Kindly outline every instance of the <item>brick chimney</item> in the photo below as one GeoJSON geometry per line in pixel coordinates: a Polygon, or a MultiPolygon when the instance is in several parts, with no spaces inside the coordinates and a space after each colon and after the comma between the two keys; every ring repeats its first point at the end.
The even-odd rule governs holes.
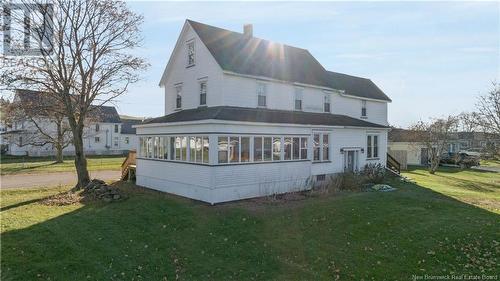
{"type": "Polygon", "coordinates": [[[249,38],[253,37],[253,25],[251,24],[244,24],[243,29],[243,33],[245,37],[249,38]]]}

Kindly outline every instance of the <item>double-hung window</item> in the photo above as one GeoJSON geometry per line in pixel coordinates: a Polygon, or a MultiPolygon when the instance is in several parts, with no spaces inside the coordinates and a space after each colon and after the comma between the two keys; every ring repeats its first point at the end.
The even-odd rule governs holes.
{"type": "Polygon", "coordinates": [[[367,138],[367,158],[377,158],[379,157],[378,152],[378,135],[368,135],[367,138]]]}
{"type": "Polygon", "coordinates": [[[115,124],[114,127],[114,132],[117,133],[119,132],[119,125],[115,124]]]}
{"type": "Polygon", "coordinates": [[[329,134],[327,133],[315,133],[313,136],[313,161],[328,161],[329,159],[329,134]]]}
{"type": "Polygon", "coordinates": [[[361,117],[367,117],[367,104],[366,100],[362,100],[361,113],[361,117]]]}
{"type": "Polygon", "coordinates": [[[302,99],[303,93],[303,89],[299,88],[296,88],[295,90],[294,107],[295,110],[302,110],[302,103],[303,97],[302,99]]]}
{"type": "Polygon", "coordinates": [[[207,81],[201,81],[200,84],[200,105],[206,105],[207,103],[206,98],[207,100],[207,81]]]}
{"type": "Polygon", "coordinates": [[[182,106],[182,85],[177,85],[176,87],[175,85],[176,97],[176,109],[180,109],[182,106]]]}
{"type": "Polygon", "coordinates": [[[195,45],[194,40],[187,42],[187,67],[193,66],[195,63],[195,45]]]}
{"type": "Polygon", "coordinates": [[[265,83],[264,83],[258,82],[257,85],[257,93],[258,103],[258,107],[266,107],[267,105],[266,85],[265,83]]]}
{"type": "Polygon", "coordinates": [[[331,112],[330,103],[330,96],[329,94],[325,94],[324,97],[324,112],[331,112]]]}

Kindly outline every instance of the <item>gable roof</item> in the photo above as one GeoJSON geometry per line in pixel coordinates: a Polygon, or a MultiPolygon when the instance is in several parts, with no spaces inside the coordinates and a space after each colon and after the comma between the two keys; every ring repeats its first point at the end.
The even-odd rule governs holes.
{"type": "MultiPolygon", "coordinates": [[[[43,113],[44,110],[49,110],[57,105],[58,101],[52,96],[44,94],[44,92],[38,91],[29,90],[21,89],[16,89],[16,96],[21,104],[23,108],[23,110],[36,110],[43,113]],[[27,105],[24,108],[23,105],[27,105]]],[[[115,107],[113,106],[104,106],[92,106],[90,110],[88,115],[89,119],[93,122],[112,123],[121,123],[119,115],[115,107]]]]}
{"type": "Polygon", "coordinates": [[[94,122],[111,123],[121,123],[121,120],[117,111],[115,107],[113,106],[94,106],[89,113],[89,117],[93,119],[91,120],[94,122]]]}
{"type": "Polygon", "coordinates": [[[191,26],[223,70],[240,74],[265,77],[288,82],[306,84],[346,91],[349,95],[386,101],[391,101],[371,80],[363,78],[327,71],[311,54],[308,50],[245,35],[241,33],[231,31],[190,20],[186,20],[191,26]]]}
{"type": "Polygon", "coordinates": [[[346,95],[348,95],[366,98],[380,100],[391,101],[392,100],[369,79],[335,72],[327,71],[328,82],[332,88],[336,89],[340,89],[344,90],[346,95]]]}
{"type": "Polygon", "coordinates": [[[388,128],[382,125],[373,123],[343,115],[327,113],[316,113],[256,108],[249,108],[229,106],[217,106],[213,107],[202,107],[180,111],[161,117],[148,120],[141,124],[165,123],[169,123],[204,120],[221,120],[228,121],[251,122],[310,125],[341,126],[352,127],[388,128]]]}
{"type": "Polygon", "coordinates": [[[136,134],[136,129],[131,126],[136,125],[143,123],[142,119],[132,118],[121,118],[122,125],[121,128],[121,133],[124,134],[136,134]]]}

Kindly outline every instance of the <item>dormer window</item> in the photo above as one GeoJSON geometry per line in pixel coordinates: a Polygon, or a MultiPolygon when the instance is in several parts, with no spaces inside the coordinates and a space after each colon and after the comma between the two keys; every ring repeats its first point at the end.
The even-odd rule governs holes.
{"type": "Polygon", "coordinates": [[[207,81],[201,81],[199,85],[200,85],[200,105],[205,105],[207,104],[206,100],[207,94],[207,81]]]}
{"type": "Polygon", "coordinates": [[[176,95],[176,109],[180,109],[182,106],[182,85],[177,85],[176,87],[175,85],[176,95]]]}
{"type": "Polygon", "coordinates": [[[193,66],[195,63],[195,45],[194,40],[187,43],[187,67],[193,66]]]}
{"type": "Polygon", "coordinates": [[[329,94],[325,94],[324,97],[324,112],[329,112],[327,113],[331,112],[330,105],[330,96],[329,94]]]}
{"type": "Polygon", "coordinates": [[[296,110],[302,110],[302,94],[303,90],[299,88],[296,88],[295,91],[294,108],[296,110]]]}
{"type": "Polygon", "coordinates": [[[366,107],[367,103],[366,100],[362,100],[361,115],[361,117],[365,117],[366,119],[367,115],[367,111],[366,107]]]}
{"type": "Polygon", "coordinates": [[[267,105],[266,86],[266,84],[259,82],[257,84],[257,91],[258,103],[258,107],[266,107],[267,105]]]}

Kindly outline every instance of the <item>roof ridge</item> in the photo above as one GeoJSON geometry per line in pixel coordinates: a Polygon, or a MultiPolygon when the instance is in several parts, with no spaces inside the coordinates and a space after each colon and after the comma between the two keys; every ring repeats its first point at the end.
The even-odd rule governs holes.
{"type": "MultiPolygon", "coordinates": [[[[237,34],[243,37],[245,35],[241,32],[235,31],[224,28],[219,27],[211,25],[196,21],[188,19],[185,20],[188,22],[193,23],[216,29],[233,33],[237,34]]],[[[271,39],[268,39],[252,36],[250,39],[264,40],[274,44],[277,44],[292,48],[298,49],[306,51],[310,53],[308,49],[294,46],[288,44],[270,40],[271,39]]]]}

